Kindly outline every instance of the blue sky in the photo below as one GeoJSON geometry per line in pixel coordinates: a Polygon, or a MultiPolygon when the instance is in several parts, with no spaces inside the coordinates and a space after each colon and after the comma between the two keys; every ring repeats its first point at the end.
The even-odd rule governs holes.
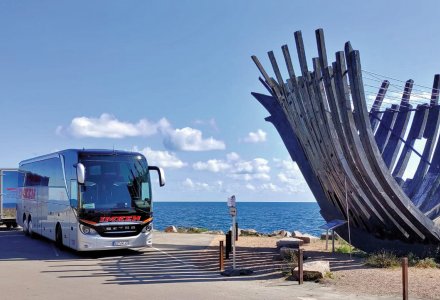
{"type": "Polygon", "coordinates": [[[97,148],[136,149],[145,153],[149,162],[165,167],[167,187],[155,189],[157,201],[224,201],[234,193],[239,201],[314,201],[297,168],[291,161],[277,132],[264,119],[268,114],[249,93],[265,91],[258,81],[259,73],[249,57],[255,53],[269,70],[266,52],[272,49],[281,60],[280,46],[287,43],[294,52],[293,31],[302,30],[309,61],[317,53],[314,37],[314,29],[324,28],[329,56],[342,49],[345,41],[350,40],[354,48],[361,51],[363,69],[430,86],[434,74],[440,71],[438,24],[436,14],[440,7],[437,1],[363,1],[105,1],[0,1],[0,125],[1,130],[0,166],[15,167],[20,160],[66,148],[97,148]]]}

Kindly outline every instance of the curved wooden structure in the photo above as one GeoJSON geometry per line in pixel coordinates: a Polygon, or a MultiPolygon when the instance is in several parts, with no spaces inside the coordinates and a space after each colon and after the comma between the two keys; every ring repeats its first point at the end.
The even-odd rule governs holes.
{"type": "MultiPolygon", "coordinates": [[[[276,127],[293,160],[297,163],[320,207],[322,216],[328,221],[336,219],[350,220],[351,241],[354,246],[366,251],[385,249],[401,252],[411,251],[420,255],[435,251],[440,244],[440,211],[440,144],[435,147],[438,134],[440,110],[438,104],[440,81],[440,75],[435,76],[430,103],[413,108],[409,101],[413,85],[413,80],[407,81],[400,104],[381,110],[381,106],[389,85],[388,80],[382,83],[371,111],[367,110],[359,51],[353,49],[348,41],[345,45],[345,49],[336,53],[335,61],[329,64],[322,29],[317,29],[316,36],[319,57],[313,59],[312,71],[308,68],[301,32],[294,33],[301,75],[296,75],[287,45],[281,46],[289,78],[284,81],[273,52],[267,52],[276,78],[270,77],[256,57],[251,56],[262,75],[261,82],[271,95],[252,93],[271,115],[265,119],[276,127]],[[426,143],[414,178],[403,181],[402,176],[407,167],[410,155],[419,153],[413,149],[415,140],[426,137],[426,143]]],[[[343,238],[348,239],[348,226],[343,226],[336,230],[343,238]]]]}

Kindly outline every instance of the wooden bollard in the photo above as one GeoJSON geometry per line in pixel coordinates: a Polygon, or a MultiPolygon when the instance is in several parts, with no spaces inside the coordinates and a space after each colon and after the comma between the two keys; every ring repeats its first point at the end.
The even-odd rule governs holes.
{"type": "Polygon", "coordinates": [[[403,300],[408,300],[408,259],[407,257],[403,257],[402,260],[402,280],[403,290],[402,288],[403,296],[403,300]]]}
{"type": "Polygon", "coordinates": [[[303,249],[298,249],[298,282],[300,285],[303,284],[303,249]]]}
{"type": "Polygon", "coordinates": [[[224,242],[222,241],[220,241],[219,246],[219,267],[220,271],[224,271],[224,242]]]}

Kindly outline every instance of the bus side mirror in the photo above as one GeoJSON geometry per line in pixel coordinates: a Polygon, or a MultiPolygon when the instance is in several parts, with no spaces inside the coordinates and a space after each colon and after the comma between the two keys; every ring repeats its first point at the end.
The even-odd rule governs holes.
{"type": "Polygon", "coordinates": [[[77,180],[79,184],[84,184],[85,182],[85,167],[82,163],[78,163],[76,166],[77,180]]]}
{"type": "Polygon", "coordinates": [[[156,166],[148,166],[148,170],[151,171],[149,170],[154,170],[158,172],[159,179],[159,183],[161,187],[165,185],[165,177],[164,173],[162,169],[156,166]]]}

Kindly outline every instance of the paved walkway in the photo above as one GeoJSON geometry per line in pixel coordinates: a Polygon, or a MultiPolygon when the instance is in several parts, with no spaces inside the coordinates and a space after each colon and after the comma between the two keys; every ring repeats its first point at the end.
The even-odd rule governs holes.
{"type": "Polygon", "coordinates": [[[272,261],[273,252],[269,251],[256,252],[251,249],[240,249],[238,263],[242,266],[253,266],[255,272],[254,276],[229,278],[218,275],[218,253],[216,248],[207,248],[213,237],[209,235],[197,234],[173,234],[155,233],[153,248],[146,248],[139,251],[127,250],[114,252],[80,253],[66,250],[61,251],[54,247],[52,243],[42,238],[32,239],[24,236],[21,231],[0,231],[0,299],[61,299],[65,300],[92,299],[255,299],[300,299],[304,300],[321,299],[398,299],[372,297],[350,294],[342,294],[329,287],[314,283],[306,283],[300,286],[295,282],[288,282],[279,277],[279,272],[274,272],[275,265],[272,261]]]}

